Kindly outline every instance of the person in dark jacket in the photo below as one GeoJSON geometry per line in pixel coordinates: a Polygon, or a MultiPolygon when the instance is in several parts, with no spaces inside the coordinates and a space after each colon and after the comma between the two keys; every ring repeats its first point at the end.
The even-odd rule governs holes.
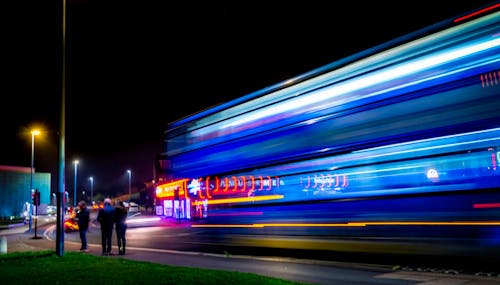
{"type": "Polygon", "coordinates": [[[115,227],[117,238],[117,243],[119,251],[119,255],[124,255],[125,253],[126,241],[126,236],[125,238],[127,226],[126,221],[128,213],[128,209],[125,206],[123,201],[118,201],[115,207],[115,213],[114,217],[115,227]]]}
{"type": "Polygon", "coordinates": [[[101,233],[102,255],[105,256],[112,255],[112,235],[114,223],[114,218],[115,208],[111,204],[111,199],[107,198],[104,200],[104,204],[103,208],[99,209],[97,220],[100,224],[101,229],[101,233]]]}
{"type": "Polygon", "coordinates": [[[87,236],[87,232],[89,227],[90,217],[90,213],[86,205],[86,202],[82,200],[78,204],[77,211],[75,216],[77,220],[79,232],[81,242],[81,246],[80,251],[88,252],[88,249],[87,236]]]}

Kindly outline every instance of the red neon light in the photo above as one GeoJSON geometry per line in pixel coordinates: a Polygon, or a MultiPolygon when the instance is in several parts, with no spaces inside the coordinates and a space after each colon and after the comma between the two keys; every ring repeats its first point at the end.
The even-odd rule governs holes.
{"type": "Polygon", "coordinates": [[[225,188],[224,188],[223,192],[227,192],[228,190],[229,185],[229,181],[228,177],[225,177],[224,180],[225,184],[225,188]]]}
{"type": "Polygon", "coordinates": [[[251,191],[254,191],[255,189],[255,181],[254,176],[250,176],[252,184],[251,182],[251,191]]]}
{"type": "Polygon", "coordinates": [[[207,198],[210,199],[212,198],[212,194],[211,196],[209,189],[210,188],[209,177],[206,177],[206,182],[205,186],[206,194],[207,198]]]}
{"type": "Polygon", "coordinates": [[[252,196],[253,193],[255,189],[255,180],[253,176],[250,176],[251,184],[251,186],[248,192],[248,197],[252,196]]]}
{"type": "Polygon", "coordinates": [[[335,174],[335,187],[338,187],[339,185],[339,179],[337,174],[335,174]]]}
{"type": "Polygon", "coordinates": [[[453,20],[454,23],[457,23],[466,19],[476,16],[480,14],[497,8],[500,7],[500,3],[499,3],[475,12],[471,13],[459,18],[453,20]]]}
{"type": "Polygon", "coordinates": [[[217,193],[219,190],[219,186],[220,180],[218,176],[215,177],[216,184],[215,188],[213,192],[213,193],[217,193]]]}
{"type": "Polygon", "coordinates": [[[477,209],[484,208],[500,208],[500,203],[483,203],[481,204],[473,204],[473,208],[477,209]]]}
{"type": "Polygon", "coordinates": [[[185,199],[189,199],[189,197],[187,189],[187,181],[189,180],[185,179],[184,180],[182,183],[182,189],[184,196],[185,199]]]}
{"type": "Polygon", "coordinates": [[[267,188],[268,191],[271,190],[272,185],[272,181],[270,177],[271,176],[267,176],[269,183],[268,190],[267,188]]]}
{"type": "Polygon", "coordinates": [[[259,176],[260,182],[260,186],[259,191],[263,190],[263,180],[262,176],[259,176]]]}

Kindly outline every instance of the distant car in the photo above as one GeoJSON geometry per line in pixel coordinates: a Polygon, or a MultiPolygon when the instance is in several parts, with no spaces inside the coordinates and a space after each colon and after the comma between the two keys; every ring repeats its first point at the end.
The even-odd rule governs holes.
{"type": "Polygon", "coordinates": [[[74,214],[73,214],[69,217],[71,218],[66,219],[64,223],[64,231],[67,232],[72,232],[80,230],[76,219],[76,215],[74,214]]]}
{"type": "Polygon", "coordinates": [[[128,208],[129,210],[129,212],[139,212],[139,205],[137,203],[131,202],[130,203],[128,208]]]}
{"type": "Polygon", "coordinates": [[[47,213],[48,215],[52,215],[52,216],[57,214],[57,210],[56,206],[47,206],[47,213]]]}
{"type": "Polygon", "coordinates": [[[92,206],[92,210],[96,211],[103,208],[104,206],[105,205],[101,202],[102,203],[97,203],[93,202],[92,206]]]}
{"type": "Polygon", "coordinates": [[[135,212],[139,212],[139,205],[137,203],[133,202],[127,203],[129,202],[124,202],[124,206],[128,209],[129,213],[135,212]]]}

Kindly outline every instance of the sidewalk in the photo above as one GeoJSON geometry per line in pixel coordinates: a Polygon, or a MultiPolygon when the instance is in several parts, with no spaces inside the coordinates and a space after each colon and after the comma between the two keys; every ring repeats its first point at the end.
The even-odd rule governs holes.
{"type": "Polygon", "coordinates": [[[3,249],[5,247],[7,252],[0,252],[3,253],[24,252],[31,251],[39,251],[55,249],[55,243],[51,241],[47,240],[43,236],[43,232],[37,229],[36,237],[39,239],[35,239],[35,227],[36,226],[32,225],[32,233],[29,232],[29,225],[25,225],[24,223],[19,223],[17,224],[3,225],[0,229],[0,238],[2,238],[2,242],[6,242],[6,245],[1,244],[3,249]]]}
{"type": "MultiPolygon", "coordinates": [[[[36,251],[51,250],[56,251],[56,245],[55,234],[44,236],[43,231],[38,228],[36,235],[37,239],[35,239],[35,224],[32,224],[32,232],[29,232],[29,225],[22,223],[16,223],[18,224],[2,225],[0,227],[0,238],[6,237],[6,252],[0,252],[0,253],[8,253],[19,252],[36,251]]],[[[158,253],[157,249],[148,254],[148,249],[127,247],[127,255],[116,255],[125,258],[147,261],[161,260],[159,263],[165,263],[161,261],[162,256],[158,257],[154,257],[154,253],[158,253]]],[[[69,251],[79,252],[81,242],[69,241],[65,239],[63,249],[63,253],[69,251]]],[[[101,257],[102,249],[100,244],[88,243],[89,250],[88,253],[101,257]]],[[[42,216],[38,225],[40,228],[43,224],[56,222],[56,216],[42,216]]],[[[181,226],[185,224],[177,224],[175,220],[172,220],[172,226],[181,226]]],[[[118,254],[118,249],[115,243],[113,246],[113,252],[118,254]]],[[[174,251],[165,251],[169,253],[177,253],[174,251]]],[[[65,216],[65,220],[70,216],[65,216]]],[[[4,248],[3,244],[0,248],[4,248]]]]}

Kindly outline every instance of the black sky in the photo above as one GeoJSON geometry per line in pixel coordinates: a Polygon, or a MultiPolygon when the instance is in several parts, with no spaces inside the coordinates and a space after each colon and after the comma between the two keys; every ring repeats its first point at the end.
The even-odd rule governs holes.
{"type": "MultiPolygon", "coordinates": [[[[222,1],[169,1],[67,0],[66,91],[66,188],[73,188],[73,159],[79,159],[78,187],[89,187],[88,177],[94,176],[96,192],[127,188],[126,169],[132,169],[134,183],[153,178],[154,157],[163,150],[163,134],[168,123],[211,106],[245,95],[403,35],[494,2],[474,0],[436,1],[319,1],[248,0],[222,1]]],[[[31,137],[28,130],[34,125],[40,125],[47,133],[35,139],[35,168],[39,171],[52,173],[53,186],[57,185],[57,153],[62,83],[62,1],[27,0],[23,1],[0,1],[2,60],[0,124],[2,131],[2,147],[0,153],[0,165],[30,166],[31,152],[31,137]]]]}

